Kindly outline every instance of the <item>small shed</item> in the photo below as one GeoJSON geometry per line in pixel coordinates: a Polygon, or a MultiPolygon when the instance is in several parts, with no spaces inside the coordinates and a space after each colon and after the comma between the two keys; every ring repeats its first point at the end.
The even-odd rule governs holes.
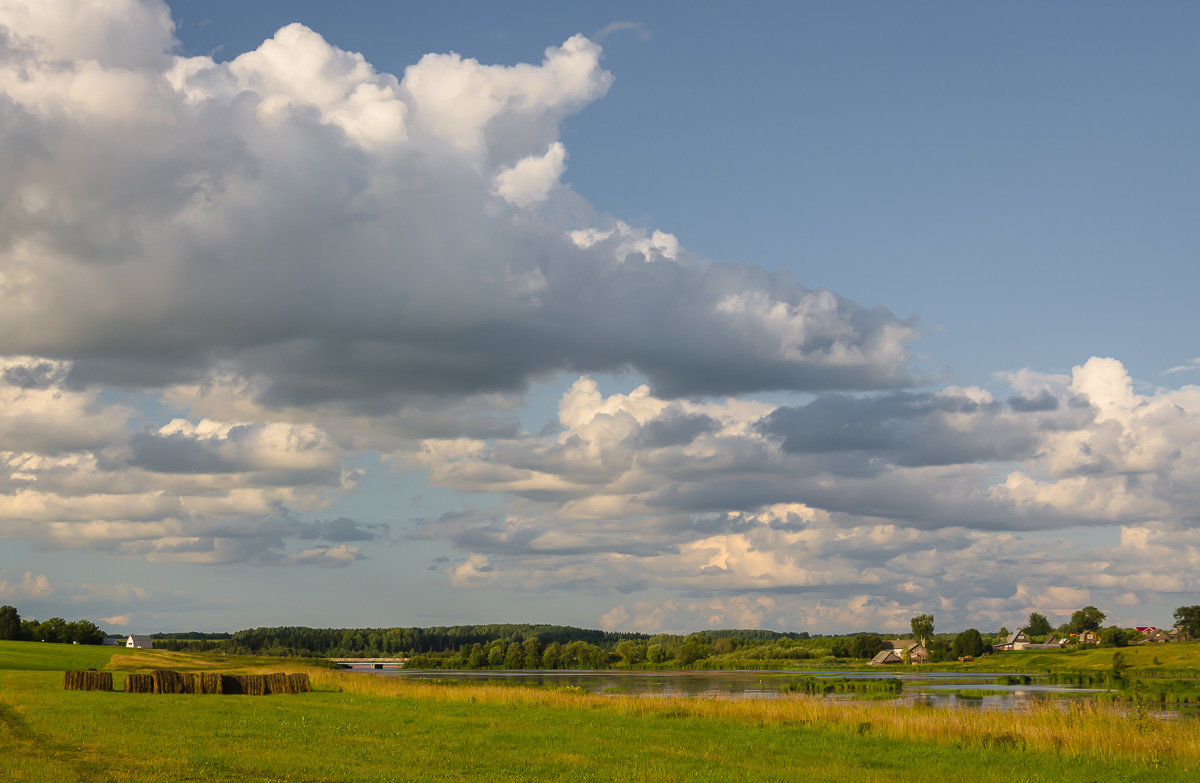
{"type": "Polygon", "coordinates": [[[153,641],[149,635],[143,635],[135,634],[128,637],[125,645],[127,648],[146,649],[153,649],[153,641]]]}

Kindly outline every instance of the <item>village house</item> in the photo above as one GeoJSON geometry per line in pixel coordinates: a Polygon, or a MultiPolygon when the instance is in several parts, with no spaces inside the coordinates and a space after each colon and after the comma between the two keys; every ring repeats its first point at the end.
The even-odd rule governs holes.
{"type": "Polygon", "coordinates": [[[1023,629],[1010,634],[1003,643],[996,645],[994,649],[997,651],[1024,650],[1032,643],[1023,629]]]}
{"type": "Polygon", "coordinates": [[[149,635],[143,635],[135,634],[128,637],[125,645],[127,648],[146,649],[153,649],[153,641],[149,635]]]}
{"type": "Polygon", "coordinates": [[[1073,634],[1071,636],[1077,638],[1077,642],[1080,644],[1100,644],[1100,637],[1094,630],[1085,630],[1077,635],[1073,634]]]}
{"type": "Polygon", "coordinates": [[[1148,643],[1166,643],[1172,641],[1169,632],[1163,629],[1152,628],[1146,635],[1145,642],[1148,643]]]}
{"type": "Polygon", "coordinates": [[[1054,635],[1050,635],[1043,643],[1030,643],[1025,645],[1024,649],[1060,649],[1066,644],[1066,640],[1058,637],[1054,635]]]}
{"type": "Polygon", "coordinates": [[[1195,636],[1186,628],[1180,626],[1176,626],[1168,633],[1169,641],[1193,641],[1195,636]]]}
{"type": "Polygon", "coordinates": [[[924,646],[913,640],[889,640],[884,642],[886,648],[880,651],[869,663],[869,665],[885,665],[905,663],[907,654],[907,662],[914,664],[929,663],[929,652],[924,646]]]}

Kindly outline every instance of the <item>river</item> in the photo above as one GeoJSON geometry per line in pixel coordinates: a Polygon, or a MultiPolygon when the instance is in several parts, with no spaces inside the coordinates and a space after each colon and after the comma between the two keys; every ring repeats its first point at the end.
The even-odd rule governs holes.
{"type": "MultiPolygon", "coordinates": [[[[899,697],[885,701],[935,706],[992,710],[1021,711],[1042,703],[1047,699],[1088,699],[1105,690],[1039,683],[1035,674],[1030,684],[1002,684],[1005,673],[857,671],[818,670],[723,671],[521,670],[412,670],[393,667],[374,670],[370,664],[359,664],[347,668],[383,676],[425,680],[475,682],[500,682],[545,687],[576,687],[593,693],[630,695],[741,698],[776,698],[793,695],[786,688],[804,678],[872,679],[900,679],[903,685],[899,697]]],[[[1196,707],[1188,705],[1155,705],[1155,712],[1164,716],[1197,715],[1196,707]]],[[[857,698],[852,694],[834,694],[826,698],[845,699],[857,698]]]]}

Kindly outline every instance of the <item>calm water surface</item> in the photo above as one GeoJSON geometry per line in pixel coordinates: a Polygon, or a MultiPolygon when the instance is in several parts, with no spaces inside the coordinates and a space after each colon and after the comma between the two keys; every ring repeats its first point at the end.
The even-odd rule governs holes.
{"type": "MultiPolygon", "coordinates": [[[[590,692],[632,695],[743,698],[775,698],[792,695],[785,690],[787,685],[803,678],[898,679],[904,682],[904,691],[894,702],[928,704],[934,706],[1019,711],[1044,702],[1048,698],[1086,699],[1102,690],[1038,683],[1036,678],[1029,685],[1003,685],[996,682],[1004,673],[851,671],[811,670],[763,671],[656,671],[568,670],[520,671],[409,670],[389,666],[378,670],[367,664],[348,667],[382,676],[441,681],[480,682],[504,682],[537,686],[577,687],[590,692]],[[988,695],[970,696],[970,691],[985,691],[988,695]]],[[[837,694],[827,697],[841,699],[854,698],[853,694],[837,694]]],[[[1170,714],[1195,711],[1167,709],[1170,714]]]]}

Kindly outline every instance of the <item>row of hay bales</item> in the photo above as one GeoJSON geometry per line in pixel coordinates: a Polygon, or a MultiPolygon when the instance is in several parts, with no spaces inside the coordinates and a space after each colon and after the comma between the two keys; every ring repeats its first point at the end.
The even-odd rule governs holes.
{"type": "MultiPolygon", "coordinates": [[[[234,694],[261,695],[291,693],[305,693],[311,691],[308,675],[304,673],[286,674],[282,673],[242,675],[204,672],[200,673],[190,673],[165,670],[155,670],[148,674],[131,673],[126,676],[125,693],[189,694],[234,694]]],[[[69,689],[112,690],[111,673],[81,672],[66,672],[65,686],[69,689]],[[104,688],[80,688],[72,686],[72,675],[84,675],[102,674],[107,678],[108,686],[104,688]]]]}
{"type": "Polygon", "coordinates": [[[86,671],[65,671],[64,676],[64,688],[70,690],[106,691],[111,692],[113,688],[113,681],[111,672],[86,671]]]}

